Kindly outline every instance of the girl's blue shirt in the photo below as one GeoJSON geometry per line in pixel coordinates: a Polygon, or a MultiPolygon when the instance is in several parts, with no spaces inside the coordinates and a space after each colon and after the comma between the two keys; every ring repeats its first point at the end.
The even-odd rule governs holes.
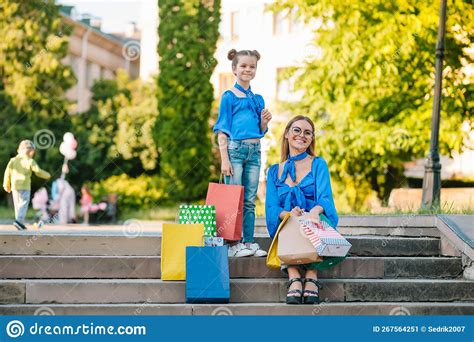
{"type": "Polygon", "coordinates": [[[314,206],[319,205],[324,209],[324,213],[335,229],[338,223],[338,216],[333,200],[328,167],[326,161],[320,157],[315,157],[312,162],[312,167],[310,172],[295,186],[291,186],[279,180],[278,175],[279,164],[272,165],[268,171],[266,193],[265,213],[268,232],[273,239],[281,220],[279,216],[282,211],[290,211],[297,206],[309,212],[314,206]]]}
{"type": "MultiPolygon", "coordinates": [[[[237,97],[232,91],[228,90],[223,93],[221,100],[218,118],[213,130],[214,133],[221,132],[225,133],[231,140],[240,140],[258,138],[263,138],[269,127],[262,133],[259,126],[258,127],[259,118],[250,103],[251,99],[244,97],[237,97]]],[[[255,97],[261,107],[264,108],[265,104],[263,97],[255,93],[255,97]]]]}

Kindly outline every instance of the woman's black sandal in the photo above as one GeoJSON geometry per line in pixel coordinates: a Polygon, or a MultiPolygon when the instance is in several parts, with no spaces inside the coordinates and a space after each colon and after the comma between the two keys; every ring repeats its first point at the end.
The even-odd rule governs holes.
{"type": "Polygon", "coordinates": [[[304,283],[309,282],[310,282],[316,285],[317,289],[317,291],[309,290],[304,290],[303,293],[303,301],[302,299],[303,304],[318,304],[320,303],[319,292],[321,288],[322,290],[322,284],[318,281],[315,279],[310,278],[306,278],[304,283]],[[305,297],[304,294],[309,294],[305,297]]]}
{"type": "MultiPolygon", "coordinates": [[[[303,291],[301,290],[296,289],[292,290],[289,290],[287,294],[288,294],[286,298],[286,304],[301,304],[302,302],[303,291]],[[299,296],[295,295],[291,295],[294,294],[299,294],[299,296]]],[[[295,282],[299,282],[303,285],[304,278],[293,278],[288,281],[288,289],[295,282]]]]}

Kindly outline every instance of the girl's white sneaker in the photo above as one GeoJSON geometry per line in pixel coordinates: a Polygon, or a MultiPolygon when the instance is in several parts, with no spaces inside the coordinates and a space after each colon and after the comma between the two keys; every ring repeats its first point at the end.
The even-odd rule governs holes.
{"type": "Polygon", "coordinates": [[[260,248],[259,244],[257,243],[253,243],[249,244],[246,244],[246,247],[253,251],[253,255],[257,257],[263,257],[267,256],[268,253],[260,248]]]}
{"type": "Polygon", "coordinates": [[[232,246],[229,246],[228,252],[228,256],[231,257],[243,257],[250,256],[254,254],[254,251],[247,247],[242,243],[238,243],[232,246]]]}

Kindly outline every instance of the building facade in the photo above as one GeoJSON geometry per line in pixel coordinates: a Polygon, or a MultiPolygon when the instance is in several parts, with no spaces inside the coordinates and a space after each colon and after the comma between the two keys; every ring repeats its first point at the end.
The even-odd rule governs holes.
{"type": "Polygon", "coordinates": [[[95,81],[101,78],[108,79],[112,79],[115,77],[117,70],[121,68],[127,71],[132,79],[139,77],[140,61],[140,44],[137,38],[137,32],[132,29],[128,34],[126,33],[122,36],[109,34],[105,33],[100,30],[100,19],[84,14],[80,20],[74,12],[74,8],[70,6],[64,6],[61,11],[64,22],[72,28],[72,32],[69,38],[69,47],[68,54],[64,60],[65,63],[71,66],[77,79],[76,85],[67,91],[66,96],[73,104],[71,111],[73,113],[82,113],[90,108],[92,92],[91,88],[95,81]]]}

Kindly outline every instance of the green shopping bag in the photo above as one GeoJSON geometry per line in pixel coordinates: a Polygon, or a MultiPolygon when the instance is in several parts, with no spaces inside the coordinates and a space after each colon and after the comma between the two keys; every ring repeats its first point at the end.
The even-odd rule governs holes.
{"type": "Polygon", "coordinates": [[[216,211],[215,206],[211,205],[190,205],[182,204],[179,208],[179,224],[191,224],[200,223],[204,224],[204,236],[217,237],[216,215],[216,211]]]}

